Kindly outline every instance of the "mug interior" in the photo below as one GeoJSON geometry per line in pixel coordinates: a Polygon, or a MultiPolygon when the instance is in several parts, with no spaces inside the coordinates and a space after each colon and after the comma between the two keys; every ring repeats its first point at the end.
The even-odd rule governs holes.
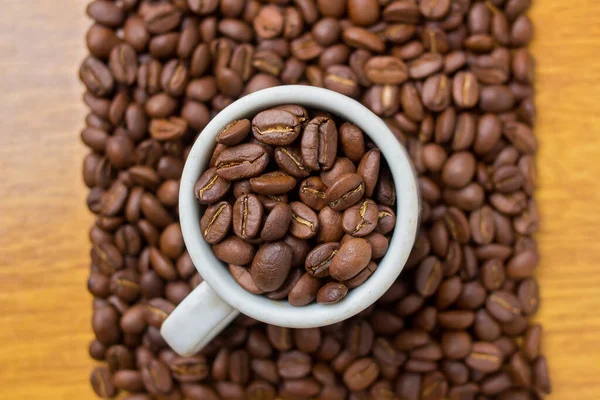
{"type": "Polygon", "coordinates": [[[221,298],[244,314],[266,323],[293,328],[305,328],[329,325],[348,318],[362,311],[382,296],[401,272],[409,255],[416,236],[419,214],[419,204],[416,178],[406,152],[382,120],[361,104],[350,98],[329,90],[315,87],[295,85],[291,86],[281,86],[262,90],[243,97],[230,105],[213,118],[195,142],[186,161],[181,181],[179,200],[180,221],[186,247],[197,269],[204,279],[221,298]],[[349,291],[347,296],[340,303],[325,305],[314,303],[301,307],[292,306],[286,300],[271,300],[264,296],[251,294],[238,285],[229,272],[226,265],[215,257],[209,244],[204,241],[200,228],[202,206],[194,200],[193,190],[194,184],[208,164],[220,130],[233,120],[251,117],[258,112],[280,104],[297,104],[307,107],[327,111],[357,125],[378,146],[390,169],[396,190],[396,223],[387,253],[380,261],[378,267],[365,283],[349,291]]]}

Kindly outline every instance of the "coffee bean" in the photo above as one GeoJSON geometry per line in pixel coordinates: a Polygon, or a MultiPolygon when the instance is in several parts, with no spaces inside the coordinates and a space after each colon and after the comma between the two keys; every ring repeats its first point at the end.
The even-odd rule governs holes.
{"type": "Polygon", "coordinates": [[[362,158],[365,152],[364,137],[362,131],[356,125],[346,122],[339,127],[339,141],[344,155],[354,162],[359,162],[362,158]]]}
{"type": "Polygon", "coordinates": [[[347,280],[355,276],[365,268],[369,262],[371,257],[371,245],[367,240],[360,238],[353,238],[344,243],[333,258],[330,265],[330,274],[334,279],[342,281],[347,280]]]}
{"type": "Polygon", "coordinates": [[[94,391],[99,397],[108,398],[116,396],[117,392],[113,378],[108,369],[104,367],[98,367],[93,370],[91,374],[90,379],[91,384],[94,391]]]}
{"type": "Polygon", "coordinates": [[[402,61],[397,58],[388,56],[378,56],[370,59],[365,66],[365,72],[368,79],[375,84],[387,85],[390,84],[398,84],[402,83],[408,79],[408,68],[402,61]]]}
{"type": "Polygon", "coordinates": [[[337,145],[338,139],[338,133],[334,121],[326,117],[317,117],[309,121],[303,133],[301,143],[301,154],[305,165],[312,170],[317,170],[321,169],[328,170],[332,168],[336,158],[337,145]]]}
{"type": "MultiPolygon", "coordinates": [[[[311,33],[307,33],[293,40],[290,45],[292,55],[296,58],[302,61],[308,61],[316,58],[320,56],[323,51],[323,47],[318,44],[311,33]]],[[[308,75],[308,69],[307,72],[308,75]]]]}
{"type": "Polygon", "coordinates": [[[112,92],[114,85],[114,80],[108,68],[99,60],[90,56],[83,62],[79,71],[79,77],[91,93],[97,96],[105,96],[112,92]]]}
{"type": "Polygon", "coordinates": [[[469,223],[466,217],[463,212],[456,208],[450,206],[446,211],[443,218],[449,232],[452,238],[457,241],[461,244],[467,244],[469,240],[471,235],[469,223]]]}
{"type": "MultiPolygon", "coordinates": [[[[348,67],[340,65],[333,65],[329,66],[323,65],[322,68],[327,67],[323,80],[324,86],[326,88],[340,93],[350,97],[354,97],[358,95],[360,89],[358,85],[356,74],[348,67]]],[[[324,52],[321,57],[323,58],[328,53],[324,52]]],[[[341,59],[336,61],[342,61],[341,59]]]]}
{"type": "Polygon", "coordinates": [[[277,369],[280,376],[284,378],[301,378],[306,376],[310,373],[312,365],[312,360],[308,354],[297,351],[291,351],[280,355],[277,361],[277,369]]]}
{"type": "Polygon", "coordinates": [[[282,32],[284,21],[284,16],[282,10],[278,7],[274,5],[268,5],[261,8],[255,19],[253,25],[257,35],[261,38],[266,39],[277,37],[282,32]]]}
{"type": "Polygon", "coordinates": [[[240,238],[245,240],[254,238],[260,231],[262,224],[263,212],[263,208],[262,204],[256,195],[250,194],[238,197],[233,207],[232,218],[232,227],[235,234],[240,238]]]}
{"type": "Polygon", "coordinates": [[[361,177],[357,174],[349,173],[341,176],[332,186],[328,187],[325,196],[325,200],[329,207],[336,211],[342,211],[357,203],[363,195],[365,190],[365,185],[361,177]]]}
{"type": "Polygon", "coordinates": [[[534,387],[546,394],[551,394],[551,387],[546,359],[544,356],[539,356],[533,365],[534,387]]]}
{"type": "Polygon", "coordinates": [[[376,203],[370,200],[365,200],[360,203],[353,206],[345,210],[343,216],[343,228],[346,233],[356,237],[362,237],[367,235],[375,229],[377,225],[379,213],[376,203]]]}
{"type": "Polygon", "coordinates": [[[352,161],[345,157],[338,157],[335,162],[332,168],[328,171],[322,171],[320,175],[323,182],[326,186],[330,186],[342,175],[346,173],[352,173],[356,172],[356,167],[352,161]]]}
{"type": "Polygon", "coordinates": [[[203,236],[207,243],[214,244],[224,239],[228,232],[231,226],[233,209],[229,203],[223,201],[209,206],[202,217],[201,222],[201,228],[203,236]]]}
{"type": "Polygon", "coordinates": [[[250,132],[251,124],[248,119],[243,119],[234,121],[221,130],[217,136],[216,140],[220,143],[230,146],[236,145],[243,141],[248,135],[250,132]]]}
{"type": "Polygon", "coordinates": [[[157,395],[162,394],[166,394],[171,391],[173,384],[168,366],[158,360],[152,360],[149,364],[143,367],[142,372],[142,377],[145,388],[149,393],[157,395]]]}
{"type": "Polygon", "coordinates": [[[301,306],[309,304],[316,299],[318,291],[321,286],[321,280],[312,276],[308,273],[304,273],[291,289],[288,295],[288,300],[291,305],[296,306],[301,306]]]}
{"type": "Polygon", "coordinates": [[[274,152],[274,157],[277,164],[283,171],[292,176],[299,179],[307,177],[310,173],[309,169],[305,166],[299,151],[295,148],[289,147],[277,147],[274,152]]]}
{"type": "Polygon", "coordinates": [[[379,374],[379,367],[371,358],[362,358],[353,362],[345,371],[343,375],[344,383],[352,390],[361,390],[366,388],[372,384],[377,378],[379,374]]]}
{"type": "Polygon", "coordinates": [[[219,156],[216,162],[216,166],[215,171],[218,176],[224,179],[231,180],[238,180],[253,177],[259,175],[265,168],[269,160],[269,156],[262,147],[256,144],[248,143],[224,149],[219,156]]]}
{"type": "Polygon", "coordinates": [[[443,66],[444,59],[440,54],[436,53],[425,53],[409,63],[408,66],[408,72],[411,78],[416,79],[422,79],[428,77],[441,70],[443,66]]]}
{"type": "Polygon", "coordinates": [[[265,292],[257,286],[252,277],[249,271],[246,267],[231,264],[230,263],[228,267],[231,274],[238,284],[247,291],[254,294],[261,294],[265,292]]]}
{"type": "Polygon", "coordinates": [[[255,138],[263,143],[280,146],[284,146],[293,142],[298,136],[300,132],[300,122],[297,116],[287,111],[279,109],[271,109],[259,113],[252,121],[252,131],[255,138]]]}
{"type": "Polygon", "coordinates": [[[440,284],[442,277],[442,267],[440,261],[434,257],[428,257],[419,265],[417,272],[415,284],[417,291],[424,296],[431,296],[437,289],[440,284]]]}
{"type": "Polygon", "coordinates": [[[509,322],[515,319],[521,312],[518,299],[511,293],[504,291],[495,291],[489,295],[486,301],[486,308],[489,313],[500,322],[509,322]]]}
{"type": "Polygon", "coordinates": [[[120,39],[117,36],[114,30],[100,24],[93,24],[86,33],[86,44],[88,49],[92,56],[102,59],[107,58],[114,47],[120,43],[120,39]]]}
{"type": "Polygon", "coordinates": [[[466,72],[458,72],[453,79],[453,97],[456,104],[461,108],[469,108],[474,107],[477,103],[479,95],[479,90],[476,78],[472,73],[466,72]]]}
{"type": "Polygon", "coordinates": [[[262,240],[271,241],[282,239],[287,232],[292,219],[292,213],[290,208],[287,204],[279,203],[271,210],[264,223],[260,236],[262,240]]]}
{"type": "Polygon", "coordinates": [[[250,273],[254,281],[258,288],[266,292],[273,291],[279,288],[284,282],[290,270],[292,254],[291,249],[288,245],[281,241],[279,242],[272,242],[264,244],[259,248],[252,262],[250,273]]]}
{"type": "Polygon", "coordinates": [[[467,365],[477,371],[488,373],[498,370],[502,364],[502,355],[498,347],[492,344],[484,342],[474,342],[471,348],[471,351],[465,360],[467,365]]]}
{"type": "Polygon", "coordinates": [[[322,287],[319,291],[317,295],[317,302],[323,304],[332,304],[338,302],[345,297],[348,291],[348,287],[341,283],[329,282],[322,287]]]}
{"type": "Polygon", "coordinates": [[[279,171],[264,174],[250,179],[250,184],[253,191],[257,193],[268,195],[274,195],[287,193],[294,188],[296,184],[296,180],[291,176],[279,171]]]}
{"type": "Polygon", "coordinates": [[[303,203],[299,202],[292,202],[290,205],[292,213],[292,220],[290,226],[290,233],[300,239],[308,239],[314,236],[319,229],[319,222],[316,213],[303,203]]]}
{"type": "Polygon", "coordinates": [[[254,257],[255,251],[254,247],[249,243],[244,241],[236,236],[227,236],[225,239],[218,243],[213,245],[213,252],[218,259],[228,264],[241,265],[249,265],[254,257]]]}
{"type": "Polygon", "coordinates": [[[329,276],[329,269],[332,260],[340,248],[340,244],[335,242],[330,243],[325,243],[317,246],[307,255],[305,263],[305,268],[308,273],[318,278],[329,276]]]}
{"type": "Polygon", "coordinates": [[[385,42],[375,34],[365,29],[357,27],[347,27],[343,32],[342,37],[345,43],[352,47],[368,50],[379,54],[385,50],[385,42]]]}

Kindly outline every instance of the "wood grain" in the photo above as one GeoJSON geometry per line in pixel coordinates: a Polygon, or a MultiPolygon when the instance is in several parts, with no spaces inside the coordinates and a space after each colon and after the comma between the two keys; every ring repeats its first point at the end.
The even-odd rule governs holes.
{"type": "MultiPolygon", "coordinates": [[[[85,151],[78,138],[85,112],[80,99],[82,88],[77,80],[78,64],[85,54],[83,37],[88,22],[84,17],[85,0],[63,0],[59,7],[54,0],[3,0],[0,16],[0,247],[0,397],[10,399],[93,399],[87,379],[93,363],[87,356],[87,346],[93,335],[90,328],[91,300],[85,289],[89,254],[87,231],[92,221],[85,207],[86,191],[80,177],[80,165],[85,151]]],[[[540,185],[537,196],[543,218],[538,238],[543,259],[538,274],[541,283],[543,303],[538,318],[545,327],[544,348],[549,360],[554,390],[553,399],[595,400],[600,398],[600,286],[600,237],[598,233],[600,225],[600,128],[600,2],[593,0],[536,0],[531,15],[537,30],[533,50],[537,59],[537,78],[538,134],[541,144],[538,163],[540,185]]]]}

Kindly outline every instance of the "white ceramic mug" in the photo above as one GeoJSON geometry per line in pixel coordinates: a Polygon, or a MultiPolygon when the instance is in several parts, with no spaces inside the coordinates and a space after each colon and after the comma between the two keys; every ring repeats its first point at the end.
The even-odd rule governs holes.
{"type": "Polygon", "coordinates": [[[362,311],[382,296],[401,272],[411,251],[417,232],[419,216],[419,199],[416,178],[407,153],[381,119],[357,101],[335,92],[320,88],[298,85],[294,86],[280,86],[259,91],[246,96],[231,104],[212,119],[195,142],[187,159],[180,184],[179,209],[181,226],[186,246],[193,262],[204,281],[179,304],[162,325],[161,334],[168,344],[180,355],[192,355],[201,350],[241,312],[257,320],[274,325],[295,328],[304,328],[326,326],[346,319],[362,311]],[[386,254],[371,277],[362,285],[349,291],[348,295],[339,303],[327,305],[314,303],[303,307],[295,307],[283,300],[271,300],[264,296],[251,294],[238,285],[224,264],[217,259],[201,234],[200,223],[202,207],[194,199],[193,186],[207,166],[216,142],[215,139],[220,130],[233,120],[252,117],[258,112],[280,104],[298,104],[308,107],[327,111],[355,124],[377,145],[388,164],[394,180],[396,189],[396,225],[386,254]]]}

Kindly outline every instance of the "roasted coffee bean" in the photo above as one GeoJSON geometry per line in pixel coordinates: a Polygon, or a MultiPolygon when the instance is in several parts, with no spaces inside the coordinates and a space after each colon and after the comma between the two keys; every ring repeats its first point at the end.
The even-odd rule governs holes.
{"type": "Polygon", "coordinates": [[[431,296],[436,291],[442,280],[442,266],[438,259],[434,257],[427,257],[420,265],[417,271],[415,285],[418,292],[424,296],[431,296]]]}
{"type": "Polygon", "coordinates": [[[236,145],[240,143],[247,137],[250,132],[251,124],[248,119],[244,119],[240,120],[237,120],[229,124],[224,128],[220,131],[216,138],[217,142],[224,144],[228,146],[232,146],[236,145]]]}
{"type": "Polygon", "coordinates": [[[104,367],[98,367],[93,370],[91,374],[90,379],[91,384],[94,391],[99,397],[106,398],[110,398],[116,396],[118,390],[114,382],[113,377],[108,369],[104,367]]]}
{"type": "Polygon", "coordinates": [[[486,373],[497,371],[502,366],[502,355],[499,348],[491,343],[481,342],[475,342],[471,347],[471,351],[465,360],[465,363],[474,370],[486,373]]]}
{"type": "Polygon", "coordinates": [[[340,281],[344,281],[354,277],[366,267],[371,258],[371,245],[367,240],[360,238],[352,238],[342,245],[331,261],[329,271],[332,278],[340,281]]]}
{"type": "Polygon", "coordinates": [[[296,180],[292,176],[280,171],[273,172],[269,172],[250,179],[250,186],[253,192],[266,195],[274,195],[287,193],[296,186],[296,180]]]}
{"type": "Polygon", "coordinates": [[[328,170],[332,168],[336,158],[338,136],[338,132],[336,127],[334,121],[329,118],[320,116],[309,121],[303,133],[301,143],[301,153],[304,164],[312,170],[320,170],[318,169],[328,170]]]}
{"type": "Polygon", "coordinates": [[[114,85],[114,80],[108,67],[99,60],[90,56],[83,62],[79,71],[79,77],[91,93],[97,96],[105,96],[112,92],[114,85]]]}
{"type": "Polygon", "coordinates": [[[345,157],[338,157],[335,162],[332,168],[328,171],[322,171],[320,175],[323,182],[326,186],[330,186],[342,175],[348,173],[352,173],[356,172],[356,167],[353,162],[349,159],[345,157]]]}
{"type": "Polygon", "coordinates": [[[327,188],[319,177],[310,177],[303,181],[300,185],[299,192],[299,196],[303,203],[307,205],[313,209],[317,211],[321,210],[325,205],[325,199],[324,201],[325,193],[327,188]]]}
{"type": "Polygon", "coordinates": [[[365,153],[358,166],[356,172],[363,180],[365,187],[364,193],[366,197],[371,197],[373,195],[379,174],[380,164],[380,153],[379,149],[373,149],[365,153]]]}
{"type": "Polygon", "coordinates": [[[254,247],[249,243],[235,236],[229,236],[218,243],[213,245],[213,252],[218,259],[228,264],[241,265],[249,265],[254,257],[255,251],[254,247]]]}
{"type": "Polygon", "coordinates": [[[325,196],[325,201],[330,208],[336,211],[341,211],[346,209],[357,203],[363,195],[365,190],[365,184],[361,177],[358,174],[350,173],[341,176],[334,184],[327,188],[325,196]]]}
{"type": "Polygon", "coordinates": [[[308,304],[315,300],[322,283],[320,279],[314,277],[307,273],[305,273],[298,280],[289,292],[288,297],[289,303],[294,306],[303,306],[308,304]]]}
{"type": "Polygon", "coordinates": [[[294,236],[300,239],[308,239],[313,237],[319,229],[319,221],[316,213],[310,208],[302,202],[292,202],[290,204],[292,215],[292,220],[290,226],[290,233],[294,236]]]}
{"type": "Polygon", "coordinates": [[[279,375],[285,379],[288,378],[301,378],[306,376],[310,373],[312,365],[312,360],[308,354],[297,351],[291,351],[280,355],[277,361],[277,368],[279,375]]]}
{"type": "Polygon", "coordinates": [[[365,153],[365,149],[364,136],[361,130],[356,125],[346,122],[339,127],[339,141],[343,152],[345,156],[355,163],[360,161],[365,153]]]}
{"type": "Polygon", "coordinates": [[[202,217],[201,222],[201,228],[203,236],[207,243],[214,244],[224,239],[230,229],[232,222],[233,209],[229,203],[223,201],[209,206],[202,217]]]}
{"type": "Polygon", "coordinates": [[[274,150],[274,157],[277,164],[283,171],[292,176],[299,179],[307,177],[310,172],[307,166],[305,166],[300,153],[297,149],[290,147],[279,147],[274,150]]]}
{"type": "Polygon", "coordinates": [[[252,131],[255,138],[263,143],[280,146],[290,145],[299,135],[301,126],[301,122],[297,116],[287,111],[279,109],[270,109],[262,112],[256,115],[252,121],[252,131]]]}
{"type": "Polygon", "coordinates": [[[343,299],[346,295],[348,291],[348,287],[341,283],[333,282],[329,282],[322,287],[317,294],[317,302],[324,304],[331,304],[336,303],[343,299]]]}
{"type": "Polygon", "coordinates": [[[307,255],[305,263],[305,268],[308,273],[318,278],[329,276],[329,268],[332,260],[340,248],[340,244],[336,242],[332,242],[330,243],[325,243],[317,246],[307,255]]]}
{"type": "Polygon", "coordinates": [[[353,277],[343,282],[350,290],[361,285],[374,273],[377,268],[377,264],[371,260],[363,270],[353,277]]]}
{"type": "Polygon", "coordinates": [[[377,232],[373,232],[365,237],[371,245],[372,249],[372,255],[373,259],[379,259],[383,257],[387,252],[389,245],[389,240],[383,235],[377,232]]]}
{"type": "Polygon", "coordinates": [[[363,237],[371,233],[376,228],[378,221],[379,211],[376,203],[371,200],[363,200],[363,201],[349,208],[344,211],[342,223],[344,231],[349,234],[356,237],[363,237]]]}
{"type": "Polygon", "coordinates": [[[291,265],[292,252],[290,247],[282,241],[277,242],[272,242],[264,244],[259,248],[252,262],[250,273],[254,281],[258,288],[266,292],[274,291],[280,287],[284,282],[289,272],[291,265]]]}
{"type": "Polygon", "coordinates": [[[259,233],[262,226],[263,212],[263,205],[255,194],[247,194],[237,198],[233,207],[232,216],[232,227],[235,234],[240,238],[246,240],[256,237],[259,233]]]}
{"type": "Polygon", "coordinates": [[[408,79],[408,68],[401,59],[389,56],[378,56],[370,59],[365,66],[365,72],[367,77],[372,83],[384,85],[397,84],[402,83],[408,79]]]}
{"type": "Polygon", "coordinates": [[[351,364],[348,367],[344,372],[343,377],[344,383],[352,390],[358,391],[369,387],[377,378],[379,374],[379,368],[376,362],[369,358],[362,358],[355,361],[351,364]]]}
{"type": "Polygon", "coordinates": [[[509,292],[503,291],[495,291],[489,295],[486,301],[486,309],[494,318],[501,322],[510,322],[520,315],[520,303],[516,296],[509,292]]]}
{"type": "Polygon", "coordinates": [[[284,203],[278,203],[270,212],[265,220],[260,236],[262,240],[271,241],[282,239],[288,231],[292,218],[292,213],[290,207],[284,203]]]}
{"type": "Polygon", "coordinates": [[[446,75],[442,74],[439,74],[428,77],[423,86],[423,92],[422,96],[424,105],[429,109],[437,112],[442,111],[448,107],[450,103],[450,90],[451,92],[450,84],[446,75]]]}
{"type": "Polygon", "coordinates": [[[385,50],[385,43],[380,37],[366,29],[358,27],[352,27],[352,26],[343,30],[342,37],[345,43],[352,47],[368,50],[379,54],[385,50]]]}
{"type": "MultiPolygon", "coordinates": [[[[323,78],[323,83],[325,88],[332,90],[350,97],[354,97],[357,96],[360,90],[357,80],[358,79],[355,73],[349,67],[341,65],[332,65],[327,68],[323,78]]],[[[321,58],[322,58],[330,53],[323,52],[321,58]]],[[[327,67],[327,65],[322,65],[322,67],[327,67]]],[[[342,60],[333,60],[336,61],[344,61],[342,60]]],[[[322,64],[324,64],[323,60],[322,64]]]]}
{"type": "Polygon", "coordinates": [[[143,367],[142,372],[142,377],[145,388],[151,393],[156,395],[169,393],[173,386],[172,378],[168,366],[158,360],[151,360],[149,364],[143,367]]]}
{"type": "Polygon", "coordinates": [[[224,149],[218,157],[216,163],[215,171],[218,176],[227,180],[237,180],[254,177],[260,174],[265,168],[269,160],[269,156],[261,146],[251,143],[248,143],[224,149]]]}
{"type": "Polygon", "coordinates": [[[231,264],[230,263],[228,267],[231,274],[238,284],[247,291],[253,294],[261,294],[265,292],[259,288],[254,281],[249,271],[246,267],[231,264]]]}

